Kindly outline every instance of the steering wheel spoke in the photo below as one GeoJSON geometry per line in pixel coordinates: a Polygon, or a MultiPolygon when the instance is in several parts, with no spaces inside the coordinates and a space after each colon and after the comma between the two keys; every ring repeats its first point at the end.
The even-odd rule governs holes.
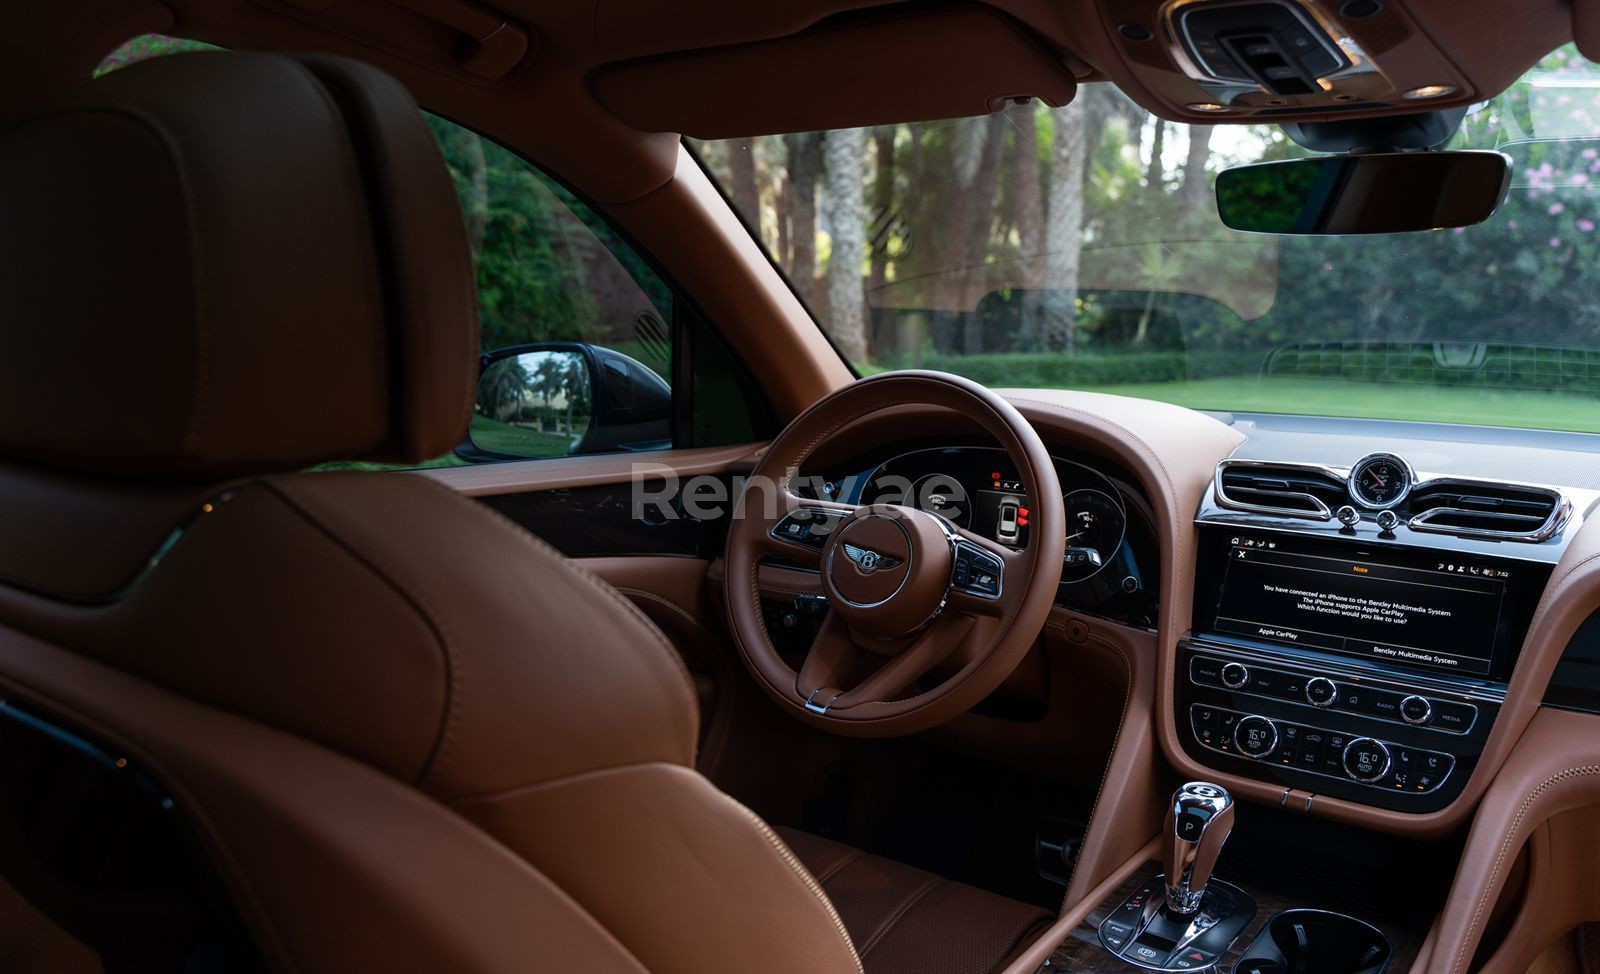
{"type": "Polygon", "coordinates": [[[971,615],[999,617],[1005,613],[1008,575],[1015,585],[1027,568],[1025,555],[970,531],[958,528],[954,541],[955,551],[948,605],[953,610],[971,615]]]}
{"type": "Polygon", "coordinates": [[[857,509],[853,505],[809,500],[785,490],[779,492],[775,512],[746,511],[744,516],[758,518],[765,522],[759,541],[763,554],[784,558],[811,568],[818,568],[828,539],[841,522],[857,509]]]}
{"type": "Polygon", "coordinates": [[[944,616],[910,639],[899,651],[885,656],[881,647],[863,647],[837,612],[828,614],[798,674],[795,688],[807,711],[821,715],[892,701],[913,683],[953,654],[974,630],[975,620],[969,616],[944,616]],[[854,683],[849,689],[841,689],[842,685],[854,683]]]}

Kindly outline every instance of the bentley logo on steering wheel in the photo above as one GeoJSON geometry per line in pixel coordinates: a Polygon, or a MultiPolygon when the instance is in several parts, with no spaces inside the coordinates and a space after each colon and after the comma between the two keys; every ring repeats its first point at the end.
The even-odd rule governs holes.
{"type": "Polygon", "coordinates": [[[875,551],[844,542],[843,546],[846,556],[860,568],[863,573],[871,573],[879,569],[889,569],[897,566],[901,563],[901,559],[883,555],[875,551]]]}

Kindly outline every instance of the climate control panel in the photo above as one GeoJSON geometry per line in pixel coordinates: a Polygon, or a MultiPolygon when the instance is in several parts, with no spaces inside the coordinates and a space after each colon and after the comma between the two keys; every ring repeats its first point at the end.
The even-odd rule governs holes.
{"type": "Polygon", "coordinates": [[[1191,731],[1197,741],[1213,751],[1386,790],[1426,795],[1441,788],[1456,764],[1453,755],[1369,737],[1193,703],[1190,709],[1191,731]]]}
{"type": "Polygon", "coordinates": [[[1177,722],[1186,753],[1207,766],[1309,792],[1396,810],[1423,812],[1441,809],[1458,796],[1480,755],[1501,700],[1493,686],[1407,678],[1401,674],[1185,639],[1180,643],[1177,722]]]}

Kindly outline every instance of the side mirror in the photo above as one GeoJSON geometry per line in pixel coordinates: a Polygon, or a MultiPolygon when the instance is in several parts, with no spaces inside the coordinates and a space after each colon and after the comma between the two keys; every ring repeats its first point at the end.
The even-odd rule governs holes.
{"type": "Polygon", "coordinates": [[[495,350],[484,355],[468,438],[456,453],[472,461],[545,458],[623,450],[665,449],[671,446],[671,389],[655,371],[627,355],[587,343],[538,343],[495,350]]]}
{"type": "Polygon", "coordinates": [[[1267,233],[1322,235],[1392,233],[1469,226],[1489,218],[1504,200],[1509,184],[1509,157],[1496,151],[1455,151],[1447,152],[1402,152],[1320,157],[1238,167],[1218,172],[1215,189],[1221,221],[1232,229],[1267,233]]]}

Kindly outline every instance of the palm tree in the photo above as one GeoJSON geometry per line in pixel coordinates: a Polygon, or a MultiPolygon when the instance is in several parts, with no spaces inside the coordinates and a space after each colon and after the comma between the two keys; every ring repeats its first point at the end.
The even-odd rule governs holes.
{"type": "Polygon", "coordinates": [[[491,365],[484,373],[478,385],[477,400],[477,410],[491,419],[503,420],[514,413],[526,395],[533,379],[519,357],[500,359],[491,365]]]}

